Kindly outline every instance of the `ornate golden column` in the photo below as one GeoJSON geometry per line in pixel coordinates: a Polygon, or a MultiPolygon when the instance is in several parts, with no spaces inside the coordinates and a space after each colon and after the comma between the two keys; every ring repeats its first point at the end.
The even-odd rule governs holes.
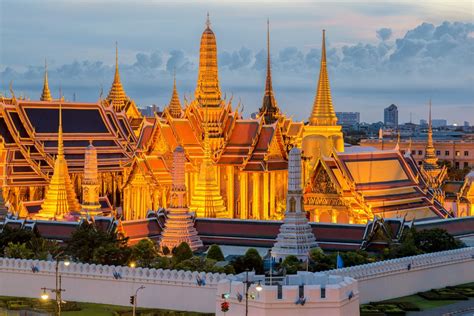
{"type": "Polygon", "coordinates": [[[240,199],[241,203],[240,208],[240,218],[243,219],[247,219],[249,211],[248,206],[248,174],[245,172],[240,172],[240,199]]]}
{"type": "Polygon", "coordinates": [[[270,217],[272,217],[275,215],[276,199],[276,189],[277,191],[276,182],[276,173],[274,172],[270,172],[270,217]]]}
{"type": "Polygon", "coordinates": [[[270,216],[269,211],[269,174],[268,172],[264,172],[263,177],[263,219],[269,219],[270,216]]]}
{"type": "Polygon", "coordinates": [[[234,210],[234,167],[232,166],[226,166],[226,175],[227,185],[226,189],[227,199],[227,208],[230,219],[235,217],[234,210]]]}
{"type": "Polygon", "coordinates": [[[252,218],[257,219],[261,219],[261,205],[260,200],[261,196],[260,187],[260,174],[256,172],[252,174],[253,187],[252,192],[252,218]]]}

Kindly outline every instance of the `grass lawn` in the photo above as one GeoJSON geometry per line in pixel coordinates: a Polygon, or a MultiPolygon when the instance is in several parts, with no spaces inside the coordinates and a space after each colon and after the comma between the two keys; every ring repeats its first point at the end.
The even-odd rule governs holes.
{"type": "MultiPolygon", "coordinates": [[[[408,296],[393,299],[381,302],[380,303],[403,302],[409,302],[417,305],[421,310],[427,310],[460,302],[459,300],[428,300],[416,294],[408,296]]],[[[474,287],[474,283],[468,283],[466,284],[459,285],[456,287],[474,287]]]]}
{"type": "MultiPolygon", "coordinates": [[[[81,315],[94,316],[132,316],[132,306],[123,306],[78,302],[74,304],[81,310],[71,311],[63,310],[61,314],[68,316],[77,316],[81,315]]],[[[21,305],[27,306],[24,310],[33,310],[35,306],[37,311],[46,312],[51,312],[54,302],[50,301],[46,304],[40,303],[38,299],[13,297],[0,296],[0,315],[2,310],[7,308],[7,303],[12,301],[21,302],[21,305]],[[44,305],[44,309],[41,308],[42,304],[44,305]]],[[[137,308],[137,315],[144,316],[209,316],[214,314],[208,314],[193,312],[174,311],[170,310],[153,309],[137,308]]]]}

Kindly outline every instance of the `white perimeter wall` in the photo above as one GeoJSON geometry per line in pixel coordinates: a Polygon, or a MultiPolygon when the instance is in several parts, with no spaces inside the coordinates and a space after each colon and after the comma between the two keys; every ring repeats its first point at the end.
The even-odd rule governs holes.
{"type": "Polygon", "coordinates": [[[469,247],[460,249],[397,259],[335,270],[327,271],[326,274],[335,275],[348,276],[357,280],[359,288],[359,298],[361,304],[400,297],[415,294],[422,291],[467,283],[474,282],[474,247],[469,247]]]}
{"type": "MultiPolygon", "coordinates": [[[[143,307],[214,313],[216,297],[217,283],[227,276],[223,274],[202,273],[185,271],[148,269],[94,265],[76,263],[72,263],[67,267],[61,265],[62,287],[66,290],[63,295],[64,300],[120,305],[129,306],[130,297],[140,285],[144,285],[145,289],[140,291],[138,297],[138,306],[143,307]],[[204,286],[198,286],[196,280],[197,274],[207,282],[204,286]],[[120,273],[123,278],[116,280],[113,275],[114,271],[120,273]]],[[[39,298],[42,287],[55,288],[55,262],[0,258],[0,295],[39,298]],[[38,267],[39,272],[33,273],[32,266],[38,267]]]]}

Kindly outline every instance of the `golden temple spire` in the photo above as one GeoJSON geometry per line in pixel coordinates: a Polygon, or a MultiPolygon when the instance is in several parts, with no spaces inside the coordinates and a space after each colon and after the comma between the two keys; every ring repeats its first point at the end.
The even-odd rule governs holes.
{"type": "Polygon", "coordinates": [[[51,93],[50,92],[48,80],[47,63],[46,58],[45,60],[45,64],[44,77],[44,81],[42,94],[40,100],[43,101],[52,101],[51,93]]]}
{"type": "Polygon", "coordinates": [[[176,84],[176,71],[174,74],[173,90],[171,99],[168,108],[169,112],[172,117],[177,118],[181,117],[182,111],[181,104],[180,102],[176,84]]]}
{"type": "Polygon", "coordinates": [[[122,111],[128,98],[123,88],[120,78],[118,62],[118,44],[116,41],[115,71],[114,79],[110,90],[107,98],[111,103],[116,111],[122,111]]]}
{"type": "Polygon", "coordinates": [[[315,98],[311,115],[309,119],[310,125],[323,126],[333,126],[337,124],[337,118],[333,107],[330,89],[330,87],[327,69],[326,53],[325,34],[325,30],[323,30],[322,45],[321,62],[319,80],[317,89],[317,93],[315,98]]]}
{"type": "Polygon", "coordinates": [[[263,99],[262,106],[259,110],[259,115],[263,116],[266,124],[272,124],[278,119],[279,113],[279,109],[275,99],[273,90],[272,85],[271,69],[270,52],[270,36],[269,21],[267,18],[267,68],[266,77],[265,90],[263,99]]]}
{"type": "Polygon", "coordinates": [[[434,169],[438,168],[438,167],[437,163],[438,159],[435,151],[433,139],[432,122],[431,107],[432,109],[431,100],[430,98],[429,105],[429,120],[428,125],[427,140],[427,144],[425,150],[425,156],[423,160],[423,165],[425,169],[434,169]]]}
{"type": "Polygon", "coordinates": [[[67,163],[64,154],[63,134],[62,125],[62,106],[61,102],[62,98],[60,94],[58,134],[58,150],[54,165],[53,174],[49,183],[41,209],[35,217],[39,219],[60,219],[72,212],[80,211],[80,207],[69,173],[67,163]]]}
{"type": "MultiPolygon", "coordinates": [[[[197,216],[202,217],[227,217],[225,203],[221,195],[217,178],[216,176],[217,170],[213,163],[211,155],[212,155],[210,143],[208,124],[204,124],[203,127],[204,137],[203,142],[204,152],[204,156],[200,166],[200,169],[198,179],[195,184],[194,192],[191,198],[190,210],[196,212],[197,216]]],[[[205,121],[208,120],[208,111],[207,107],[204,111],[205,121]]]]}
{"type": "Polygon", "coordinates": [[[215,107],[220,106],[221,102],[221,93],[219,85],[218,75],[217,52],[217,48],[216,39],[214,34],[210,27],[210,23],[209,14],[207,14],[206,27],[202,35],[200,45],[200,54],[198,76],[197,86],[195,92],[195,98],[201,106],[208,107],[206,106],[215,107]]]}

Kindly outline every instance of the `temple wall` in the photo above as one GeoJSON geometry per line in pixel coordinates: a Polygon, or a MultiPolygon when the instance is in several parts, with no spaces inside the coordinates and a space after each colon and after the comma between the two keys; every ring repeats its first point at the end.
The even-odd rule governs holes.
{"type": "MultiPolygon", "coordinates": [[[[215,312],[216,291],[218,282],[227,276],[224,274],[202,273],[185,271],[148,269],[71,263],[68,267],[61,266],[60,271],[62,278],[62,287],[66,290],[63,294],[63,300],[129,306],[129,299],[142,284],[146,287],[139,292],[137,303],[141,307],[156,308],[211,313],[215,312]],[[205,285],[199,286],[196,281],[198,276],[205,280],[205,285]],[[114,272],[120,273],[121,278],[115,279],[114,272]]],[[[0,295],[39,298],[42,287],[54,288],[55,280],[55,262],[16,259],[0,258],[0,295]],[[39,271],[35,273],[31,272],[33,266],[39,267],[39,271]]]]}
{"type": "Polygon", "coordinates": [[[361,304],[406,296],[414,294],[421,291],[426,291],[435,288],[440,288],[474,282],[474,247],[459,249],[391,260],[335,270],[325,272],[329,275],[336,275],[352,277],[358,281],[360,300],[361,304]]]}

